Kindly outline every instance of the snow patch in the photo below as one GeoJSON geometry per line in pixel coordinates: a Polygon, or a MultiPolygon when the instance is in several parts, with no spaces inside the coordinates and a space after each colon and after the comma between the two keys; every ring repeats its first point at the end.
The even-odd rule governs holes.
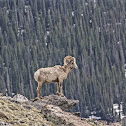
{"type": "Polygon", "coordinates": [[[96,111],[92,111],[91,114],[92,115],[96,114],[96,111]]]}
{"type": "Polygon", "coordinates": [[[92,23],[92,20],[88,21],[91,23],[92,23]]]}
{"type": "Polygon", "coordinates": [[[101,32],[101,28],[99,26],[99,32],[101,32]]]}
{"type": "Polygon", "coordinates": [[[81,15],[83,18],[83,13],[81,15]]]}
{"type": "Polygon", "coordinates": [[[47,41],[46,43],[46,47],[48,45],[47,41]]]}
{"type": "Polygon", "coordinates": [[[25,4],[25,13],[29,12],[28,11],[29,6],[26,6],[25,4]]]}
{"type": "Polygon", "coordinates": [[[6,10],[6,13],[9,14],[9,10],[6,10]]]}
{"type": "Polygon", "coordinates": [[[49,30],[48,32],[47,30],[47,37],[50,33],[49,30]]]}
{"type": "Polygon", "coordinates": [[[45,40],[47,40],[47,37],[45,35],[45,40]]]}
{"type": "Polygon", "coordinates": [[[108,12],[103,12],[105,14],[108,12]]]}
{"type": "Polygon", "coordinates": [[[74,29],[76,25],[74,23],[73,25],[74,29]]]}
{"type": "Polygon", "coordinates": [[[113,112],[114,116],[118,115],[119,116],[120,114],[120,119],[122,119],[126,116],[123,114],[123,102],[119,103],[121,104],[114,103],[116,104],[113,104],[113,112]]]}
{"type": "Polygon", "coordinates": [[[89,3],[85,3],[86,7],[88,4],[89,3]]]}
{"type": "Polygon", "coordinates": [[[100,117],[99,117],[92,115],[88,117],[90,118],[88,119],[93,119],[100,120],[102,118],[100,117]]]}
{"type": "Polygon", "coordinates": [[[72,16],[74,16],[74,11],[72,11],[72,16]]]}

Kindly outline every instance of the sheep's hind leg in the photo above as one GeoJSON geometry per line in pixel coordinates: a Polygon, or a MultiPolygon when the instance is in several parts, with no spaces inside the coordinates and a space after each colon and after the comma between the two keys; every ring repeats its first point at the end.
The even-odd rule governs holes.
{"type": "Polygon", "coordinates": [[[60,95],[59,91],[60,85],[59,81],[58,83],[57,81],[57,93],[56,91],[57,95],[60,95]]]}
{"type": "Polygon", "coordinates": [[[61,97],[64,97],[63,90],[63,88],[62,90],[63,86],[61,82],[60,85],[60,93],[61,97]]]}
{"type": "Polygon", "coordinates": [[[38,82],[37,93],[37,97],[41,99],[42,99],[41,92],[40,90],[42,86],[42,83],[40,82],[38,82]]]}

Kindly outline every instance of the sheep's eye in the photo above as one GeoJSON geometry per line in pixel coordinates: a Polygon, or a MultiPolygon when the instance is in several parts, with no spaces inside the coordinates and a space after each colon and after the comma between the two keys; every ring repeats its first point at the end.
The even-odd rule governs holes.
{"type": "Polygon", "coordinates": [[[73,62],[72,64],[74,64],[73,62]]]}

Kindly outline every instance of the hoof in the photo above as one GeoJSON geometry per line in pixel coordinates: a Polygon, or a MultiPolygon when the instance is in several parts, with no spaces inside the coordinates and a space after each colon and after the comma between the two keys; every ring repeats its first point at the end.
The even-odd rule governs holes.
{"type": "Polygon", "coordinates": [[[36,97],[35,99],[30,99],[30,101],[34,102],[38,100],[40,98],[36,97]]]}
{"type": "Polygon", "coordinates": [[[59,96],[60,96],[60,93],[58,92],[55,93],[59,96]]]}
{"type": "Polygon", "coordinates": [[[59,95],[62,97],[64,97],[64,94],[59,95]]]}
{"type": "Polygon", "coordinates": [[[44,97],[40,96],[37,98],[41,99],[44,97]]]}

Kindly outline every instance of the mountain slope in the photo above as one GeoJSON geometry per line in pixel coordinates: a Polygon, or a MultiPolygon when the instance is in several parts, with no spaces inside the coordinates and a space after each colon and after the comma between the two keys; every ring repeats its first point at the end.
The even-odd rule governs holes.
{"type": "MultiPolygon", "coordinates": [[[[113,104],[116,103],[118,104],[123,103],[123,113],[126,114],[126,89],[124,73],[124,68],[126,56],[126,29],[125,8],[126,0],[88,0],[54,0],[52,1],[48,0],[44,1],[38,0],[0,0],[0,92],[11,96],[14,93],[19,93],[33,99],[36,95],[36,91],[37,85],[33,77],[35,71],[41,67],[46,67],[58,64],[62,65],[64,56],[71,55],[77,58],[78,70],[72,72],[64,83],[63,85],[64,93],[67,98],[78,99],[80,100],[80,104],[73,110],[77,111],[81,111],[81,116],[88,117],[92,111],[96,111],[98,116],[102,117],[102,119],[112,120],[116,120],[116,115],[113,114],[113,104]]],[[[51,85],[44,85],[42,90],[43,96],[56,93],[56,84],[51,85]]]]}
{"type": "Polygon", "coordinates": [[[77,104],[75,100],[71,100],[54,95],[46,97],[41,100],[33,101],[35,102],[30,101],[25,97],[19,94],[18,94],[12,98],[10,97],[6,97],[4,96],[0,97],[0,125],[19,126],[30,126],[28,125],[34,126],[32,125],[38,126],[42,125],[43,126],[72,126],[92,126],[87,121],[83,119],[83,121],[81,118],[74,115],[68,112],[63,111],[62,109],[66,109],[64,105],[73,107],[75,103],[76,104],[77,104]],[[54,101],[56,105],[56,99],[59,99],[58,106],[47,103],[51,100],[49,99],[52,98],[53,99],[52,102],[54,104],[54,101]]]}

